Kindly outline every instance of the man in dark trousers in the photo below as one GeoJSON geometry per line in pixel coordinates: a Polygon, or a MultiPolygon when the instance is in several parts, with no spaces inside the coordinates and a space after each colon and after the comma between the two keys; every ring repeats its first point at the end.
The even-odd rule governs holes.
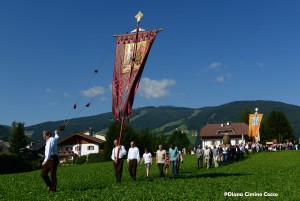
{"type": "Polygon", "coordinates": [[[46,140],[45,153],[45,158],[42,164],[42,169],[41,176],[43,179],[48,188],[48,192],[54,192],[56,191],[57,181],[56,173],[57,171],[57,167],[59,163],[58,154],[57,142],[59,137],[58,135],[58,131],[56,130],[54,131],[55,135],[54,137],[51,137],[51,133],[48,131],[43,131],[42,136],[43,134],[43,138],[46,140]],[[48,174],[50,171],[51,179],[49,178],[48,174]]]}
{"type": "Polygon", "coordinates": [[[118,140],[114,140],[114,143],[115,147],[112,151],[111,160],[112,158],[115,172],[116,182],[119,183],[121,182],[123,167],[123,159],[127,152],[126,151],[125,147],[121,145],[118,145],[118,140]]]}
{"type": "Polygon", "coordinates": [[[137,163],[138,164],[140,160],[140,158],[139,150],[136,146],[135,148],[135,144],[133,140],[131,143],[131,148],[129,148],[127,160],[128,164],[129,167],[128,167],[130,175],[134,182],[135,180],[136,182],[137,163]]]}
{"type": "Polygon", "coordinates": [[[203,166],[203,161],[204,151],[205,150],[201,149],[201,145],[198,145],[198,147],[196,151],[197,161],[198,168],[202,168],[203,166]]]}

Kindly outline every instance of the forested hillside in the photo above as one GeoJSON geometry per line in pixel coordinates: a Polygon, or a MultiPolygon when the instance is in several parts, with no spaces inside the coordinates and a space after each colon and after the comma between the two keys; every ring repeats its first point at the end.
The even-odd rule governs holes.
{"type": "MultiPolygon", "coordinates": [[[[287,104],[281,102],[267,101],[237,101],[218,106],[198,108],[197,109],[189,108],[168,106],[152,107],[146,107],[135,109],[133,112],[133,116],[130,120],[130,123],[135,130],[143,130],[147,129],[153,132],[167,134],[176,129],[181,129],[188,133],[194,134],[198,133],[201,127],[209,123],[226,123],[227,121],[236,122],[243,109],[247,108],[251,111],[255,112],[255,108],[259,108],[259,113],[263,113],[266,117],[272,110],[279,110],[285,113],[294,130],[296,136],[300,137],[300,107],[298,106],[287,104]]],[[[114,121],[112,113],[106,113],[97,115],[73,119],[70,122],[66,127],[65,131],[61,132],[61,137],[64,137],[78,131],[91,129],[95,132],[100,132],[105,133],[105,130],[109,127],[110,123],[114,121]]],[[[45,129],[52,130],[57,129],[63,121],[57,121],[53,122],[46,122],[24,128],[32,134],[32,140],[42,140],[40,133],[45,129]]],[[[7,136],[2,132],[7,132],[7,128],[5,127],[4,131],[0,130],[3,139],[7,136]]]]}
{"type": "Polygon", "coordinates": [[[8,141],[9,129],[9,127],[7,126],[0,125],[0,140],[4,141],[8,141]]]}

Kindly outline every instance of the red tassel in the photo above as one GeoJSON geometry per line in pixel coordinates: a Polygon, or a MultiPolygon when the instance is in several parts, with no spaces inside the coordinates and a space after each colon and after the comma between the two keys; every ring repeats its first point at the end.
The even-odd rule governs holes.
{"type": "Polygon", "coordinates": [[[90,106],[90,102],[89,101],[86,105],[86,107],[89,107],[90,106]]]}
{"type": "Polygon", "coordinates": [[[75,110],[77,107],[77,105],[75,103],[73,107],[75,110]]]}
{"type": "Polygon", "coordinates": [[[65,126],[67,125],[61,124],[59,127],[60,132],[61,131],[64,131],[65,130],[65,126]]]}

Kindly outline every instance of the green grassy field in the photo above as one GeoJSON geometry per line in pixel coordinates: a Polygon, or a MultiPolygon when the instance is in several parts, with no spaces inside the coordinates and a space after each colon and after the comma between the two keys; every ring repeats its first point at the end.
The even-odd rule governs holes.
{"type": "Polygon", "coordinates": [[[73,166],[62,166],[58,168],[58,188],[56,193],[47,193],[46,188],[40,176],[40,171],[35,171],[27,173],[0,175],[0,200],[258,200],[299,200],[300,151],[283,151],[279,152],[272,152],[253,154],[249,155],[245,160],[222,167],[209,169],[197,169],[195,155],[186,155],[180,169],[180,174],[178,178],[174,179],[166,177],[162,179],[158,177],[158,168],[153,165],[151,169],[149,181],[145,177],[145,170],[144,165],[140,165],[138,169],[137,182],[132,182],[128,173],[127,164],[124,163],[123,177],[121,184],[116,184],[113,172],[113,167],[112,162],[89,164],[73,166]],[[224,196],[224,192],[230,192],[238,194],[242,194],[242,196],[224,196]],[[279,194],[276,197],[264,196],[265,192],[279,194]],[[259,196],[247,196],[250,192],[259,196]]]}

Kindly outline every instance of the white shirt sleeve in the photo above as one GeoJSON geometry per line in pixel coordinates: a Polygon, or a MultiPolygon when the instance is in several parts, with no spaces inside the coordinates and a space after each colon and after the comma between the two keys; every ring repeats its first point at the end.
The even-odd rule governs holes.
{"type": "Polygon", "coordinates": [[[112,151],[111,159],[114,160],[115,160],[115,149],[116,149],[115,147],[112,151]]]}
{"type": "Polygon", "coordinates": [[[54,138],[55,142],[56,144],[59,138],[58,134],[55,134],[54,138]]]}
{"type": "MultiPolygon", "coordinates": [[[[126,151],[125,147],[123,146],[122,145],[119,151],[119,157],[117,158],[123,158],[123,156],[125,156],[127,152],[126,151]]],[[[112,152],[111,159],[114,160],[115,160],[117,152],[116,154],[117,150],[118,151],[117,147],[115,147],[112,152]]]]}
{"type": "Polygon", "coordinates": [[[121,149],[122,157],[126,155],[127,153],[127,152],[124,146],[121,146],[121,149]]]}
{"type": "Polygon", "coordinates": [[[132,148],[129,148],[128,152],[127,161],[128,163],[131,157],[131,152],[132,148]]]}
{"type": "Polygon", "coordinates": [[[50,154],[50,149],[51,139],[50,138],[46,141],[45,150],[45,157],[44,162],[47,162],[49,160],[51,153],[50,154]]]}
{"type": "Polygon", "coordinates": [[[137,150],[137,157],[136,155],[137,159],[137,163],[141,162],[140,161],[140,157],[139,150],[140,149],[136,148],[137,150]]]}

